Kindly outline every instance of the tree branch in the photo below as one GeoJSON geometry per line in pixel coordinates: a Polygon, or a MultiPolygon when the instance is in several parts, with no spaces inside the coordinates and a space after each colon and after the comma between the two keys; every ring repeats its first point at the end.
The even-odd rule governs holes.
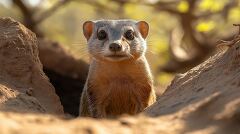
{"type": "Polygon", "coordinates": [[[238,5],[237,1],[230,1],[229,3],[224,6],[222,10],[215,12],[209,12],[201,14],[196,16],[198,18],[206,18],[212,16],[212,15],[223,14],[224,17],[228,17],[227,16],[231,8],[235,7],[239,6],[238,5]]]}
{"type": "Polygon", "coordinates": [[[50,8],[45,11],[37,17],[36,18],[36,22],[37,24],[40,23],[49,17],[61,7],[72,1],[73,0],[60,0],[57,2],[50,8]]]}
{"type": "Polygon", "coordinates": [[[181,15],[182,13],[177,10],[173,7],[175,6],[180,2],[178,1],[173,1],[167,2],[157,1],[159,2],[153,3],[146,2],[140,3],[140,4],[152,7],[156,10],[159,11],[163,11],[176,15],[181,15]]]}
{"type": "Polygon", "coordinates": [[[38,35],[39,35],[43,34],[37,29],[35,20],[33,14],[34,16],[33,11],[33,10],[26,6],[26,4],[21,0],[13,0],[13,4],[15,4],[20,10],[23,16],[23,23],[26,27],[30,29],[38,35]]]}
{"type": "Polygon", "coordinates": [[[13,0],[13,2],[18,8],[19,6],[19,8],[24,15],[32,16],[32,12],[31,11],[25,4],[22,0],[13,0]]]}
{"type": "Polygon", "coordinates": [[[82,0],[77,2],[81,2],[95,7],[101,10],[104,10],[109,12],[109,11],[115,14],[119,14],[120,13],[116,10],[112,10],[114,9],[107,7],[109,6],[104,5],[99,2],[90,0],[82,0]]]}

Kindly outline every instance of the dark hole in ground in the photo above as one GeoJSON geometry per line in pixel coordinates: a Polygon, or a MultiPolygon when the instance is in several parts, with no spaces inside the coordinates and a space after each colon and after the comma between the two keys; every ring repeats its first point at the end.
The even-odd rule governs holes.
{"type": "Polygon", "coordinates": [[[79,104],[80,98],[85,81],[85,78],[84,80],[79,78],[73,78],[68,76],[64,76],[51,70],[44,68],[43,70],[48,77],[55,88],[56,92],[59,97],[62,104],[64,108],[64,112],[70,114],[74,116],[78,116],[79,112],[79,104]]]}

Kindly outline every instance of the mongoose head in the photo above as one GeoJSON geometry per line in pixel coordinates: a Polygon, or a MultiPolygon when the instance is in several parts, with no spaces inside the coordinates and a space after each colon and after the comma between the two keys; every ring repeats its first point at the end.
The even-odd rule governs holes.
{"type": "Polygon", "coordinates": [[[91,56],[92,57],[97,60],[101,60],[113,62],[118,62],[126,60],[136,60],[145,54],[146,48],[147,47],[146,42],[146,38],[148,34],[149,28],[148,24],[144,21],[122,20],[100,20],[96,21],[86,21],[83,25],[83,31],[85,38],[86,36],[88,47],[88,51],[91,56]]]}

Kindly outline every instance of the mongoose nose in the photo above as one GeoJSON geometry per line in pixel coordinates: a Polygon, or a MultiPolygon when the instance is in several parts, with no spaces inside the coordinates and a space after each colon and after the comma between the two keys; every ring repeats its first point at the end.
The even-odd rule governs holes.
{"type": "Polygon", "coordinates": [[[112,43],[112,45],[111,43],[109,47],[110,51],[115,52],[121,51],[122,47],[120,44],[116,43],[112,43]]]}

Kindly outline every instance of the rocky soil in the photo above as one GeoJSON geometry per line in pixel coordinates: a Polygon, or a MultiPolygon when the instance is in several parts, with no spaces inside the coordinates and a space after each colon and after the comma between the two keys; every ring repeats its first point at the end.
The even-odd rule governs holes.
{"type": "Polygon", "coordinates": [[[55,93],[54,87],[50,83],[48,79],[42,71],[42,65],[39,60],[38,55],[37,40],[34,34],[19,23],[9,18],[1,18],[0,21],[0,112],[0,134],[32,134],[64,134],[68,133],[93,134],[240,134],[240,46],[240,42],[235,42],[228,50],[220,52],[213,56],[203,63],[183,74],[177,75],[170,85],[156,103],[151,106],[141,114],[136,116],[126,116],[116,119],[105,119],[79,118],[72,119],[62,116],[63,108],[60,103],[59,97],[55,93]]]}

